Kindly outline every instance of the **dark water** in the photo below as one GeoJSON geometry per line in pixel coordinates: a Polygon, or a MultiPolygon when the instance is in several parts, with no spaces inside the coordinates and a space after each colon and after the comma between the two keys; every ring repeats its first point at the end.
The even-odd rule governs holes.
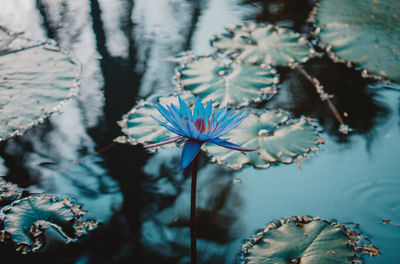
{"type": "MultiPolygon", "coordinates": [[[[75,0],[0,0],[0,24],[16,31],[24,31],[26,36],[35,39],[53,38],[65,49],[73,53],[83,66],[79,96],[64,106],[62,113],[53,115],[49,120],[21,136],[0,144],[0,175],[32,191],[71,197],[85,204],[90,216],[104,223],[100,228],[80,243],[52,252],[31,256],[18,256],[0,248],[1,256],[15,263],[35,262],[54,263],[187,263],[189,259],[189,216],[190,176],[187,172],[179,173],[180,149],[163,150],[154,155],[147,153],[140,147],[112,143],[113,139],[122,134],[116,122],[135,104],[136,99],[173,90],[171,82],[176,64],[165,59],[185,50],[191,50],[200,55],[211,51],[208,41],[213,34],[223,31],[224,27],[250,20],[266,21],[307,33],[311,26],[305,22],[313,1],[169,0],[75,0]],[[98,151],[100,155],[90,155],[98,151]]],[[[311,215],[329,219],[335,218],[341,223],[359,223],[362,230],[382,252],[381,256],[365,259],[365,263],[400,263],[400,228],[393,225],[381,225],[382,219],[389,219],[396,224],[400,224],[400,118],[400,92],[373,86],[375,81],[361,78],[360,72],[322,57],[308,62],[305,66],[308,71],[319,79],[328,92],[335,95],[333,100],[340,113],[347,112],[345,120],[354,130],[352,134],[346,136],[337,132],[338,125],[324,103],[320,101],[312,85],[297,71],[286,68],[278,68],[282,83],[279,94],[266,104],[265,108],[281,108],[292,111],[295,116],[307,115],[316,118],[323,129],[322,136],[326,142],[319,151],[310,155],[302,164],[302,170],[296,164],[275,166],[264,170],[249,168],[234,172],[225,167],[210,163],[205,154],[201,158],[198,188],[199,257],[202,263],[235,263],[242,241],[272,220],[295,215],[311,215]]]]}

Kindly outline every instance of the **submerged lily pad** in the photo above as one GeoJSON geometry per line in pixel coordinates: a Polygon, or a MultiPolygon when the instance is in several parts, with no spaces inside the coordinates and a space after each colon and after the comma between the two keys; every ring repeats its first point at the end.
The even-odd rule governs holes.
{"type": "MultiPolygon", "coordinates": [[[[45,117],[59,108],[62,102],[75,93],[79,71],[79,66],[57,48],[48,44],[42,44],[16,50],[7,50],[7,52],[0,52],[0,141],[4,140],[14,135],[20,135],[28,128],[42,121],[45,117]]],[[[7,32],[0,29],[0,44],[3,51],[10,38],[7,32]]]]}
{"type": "Polygon", "coordinates": [[[288,112],[273,110],[262,112],[259,114],[255,112],[251,113],[239,126],[223,136],[229,138],[231,142],[246,148],[259,148],[258,150],[250,152],[241,152],[219,147],[215,145],[207,145],[207,152],[211,154],[212,160],[221,163],[225,163],[230,167],[234,169],[239,169],[245,164],[250,164],[260,168],[264,168],[269,167],[271,163],[291,163],[296,156],[305,155],[310,150],[318,150],[317,144],[323,142],[319,136],[316,127],[310,124],[306,118],[302,118],[296,121],[291,119],[288,112]]]}
{"type": "Polygon", "coordinates": [[[215,35],[210,44],[220,52],[247,63],[255,64],[270,64],[280,66],[286,66],[295,63],[304,62],[310,58],[314,52],[306,38],[298,33],[286,28],[279,28],[269,24],[249,22],[232,28],[228,28],[226,33],[215,35]]]}
{"type": "MultiPolygon", "coordinates": [[[[165,120],[154,106],[152,102],[148,101],[142,100],[125,115],[124,115],[122,120],[117,123],[122,127],[122,132],[126,135],[117,138],[114,140],[120,143],[125,143],[127,142],[133,145],[155,143],[160,142],[176,135],[160,125],[151,117],[151,115],[164,122],[165,120]]],[[[178,105],[178,95],[171,95],[173,96],[159,97],[156,101],[163,105],[170,104],[178,105]]],[[[195,96],[188,92],[179,94],[180,96],[188,105],[190,107],[195,103],[195,96]]],[[[173,145],[169,143],[166,147],[173,145]]]]}
{"type": "Polygon", "coordinates": [[[25,253],[33,251],[37,251],[44,246],[49,247],[51,244],[68,243],[75,241],[89,230],[91,230],[97,227],[97,223],[92,221],[85,221],[84,216],[86,213],[81,206],[65,198],[61,200],[55,197],[42,194],[37,195],[32,195],[22,199],[14,201],[11,205],[3,209],[3,215],[0,221],[4,228],[1,232],[0,239],[4,241],[9,239],[16,244],[16,250],[25,253]]]}
{"type": "Polygon", "coordinates": [[[190,91],[206,101],[212,100],[224,105],[228,103],[235,105],[247,104],[251,101],[259,101],[268,97],[276,93],[276,85],[279,81],[278,76],[274,68],[268,67],[262,67],[246,64],[242,64],[234,62],[226,62],[215,56],[203,56],[191,61],[180,68],[177,78],[183,89],[190,91]]]}
{"type": "Polygon", "coordinates": [[[400,77],[400,2],[396,0],[387,0],[383,1],[373,0],[354,0],[350,1],[342,0],[322,0],[319,8],[317,9],[316,20],[317,25],[320,29],[319,37],[333,51],[336,56],[342,60],[349,61],[364,68],[369,72],[375,74],[399,81],[400,77]]]}
{"type": "Polygon", "coordinates": [[[370,244],[361,245],[357,237],[360,237],[360,234],[334,222],[330,222],[317,218],[297,216],[289,219],[283,219],[272,223],[266,226],[264,230],[260,232],[243,246],[241,255],[243,263],[269,263],[280,264],[293,263],[316,264],[329,264],[362,263],[357,257],[357,253],[370,253],[369,249],[373,248],[378,255],[380,252],[370,244]]]}

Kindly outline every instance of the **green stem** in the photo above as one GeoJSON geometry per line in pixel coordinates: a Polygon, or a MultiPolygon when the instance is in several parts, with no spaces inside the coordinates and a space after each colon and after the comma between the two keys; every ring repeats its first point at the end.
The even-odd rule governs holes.
{"type": "Polygon", "coordinates": [[[192,163],[192,172],[191,193],[191,210],[190,221],[191,243],[191,264],[197,264],[197,255],[196,234],[196,192],[197,174],[198,168],[199,152],[194,159],[192,163]]]}

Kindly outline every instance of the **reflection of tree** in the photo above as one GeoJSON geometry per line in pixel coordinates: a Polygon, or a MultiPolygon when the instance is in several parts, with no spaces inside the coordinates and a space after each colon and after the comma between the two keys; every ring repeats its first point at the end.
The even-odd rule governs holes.
{"type": "MultiPolygon", "coordinates": [[[[148,181],[152,184],[145,185],[153,198],[144,211],[143,215],[144,221],[141,232],[142,236],[141,243],[150,256],[156,253],[164,257],[166,262],[172,260],[177,263],[185,263],[189,258],[190,233],[189,229],[190,223],[190,175],[183,175],[178,168],[181,149],[175,148],[160,151],[150,159],[144,169],[150,176],[148,181]]],[[[213,164],[206,165],[203,160],[199,174],[197,219],[198,227],[198,255],[202,263],[219,263],[224,262],[228,244],[237,238],[242,225],[238,221],[238,214],[241,209],[241,200],[237,188],[232,180],[232,172],[224,167],[213,164]]]]}
{"type": "MultiPolygon", "coordinates": [[[[79,124],[85,127],[93,127],[98,123],[104,104],[104,98],[101,92],[103,85],[103,79],[100,66],[98,59],[100,55],[96,48],[96,36],[92,29],[92,23],[93,19],[90,15],[90,6],[88,0],[76,2],[74,1],[66,1],[38,0],[38,6],[44,22],[43,29],[49,37],[53,37],[62,48],[73,54],[76,59],[81,63],[81,77],[79,90],[79,94],[77,98],[77,106],[63,109],[64,112],[69,111],[78,111],[76,119],[81,119],[79,124]]],[[[65,117],[62,118],[60,122],[64,122],[65,117]]],[[[71,115],[71,113],[66,113],[65,116],[71,115]]]]}
{"type": "MultiPolygon", "coordinates": [[[[388,111],[385,106],[378,101],[379,97],[373,89],[369,89],[367,84],[372,81],[362,77],[359,71],[349,68],[345,65],[340,63],[334,63],[328,58],[325,57],[320,59],[314,59],[305,64],[305,68],[308,73],[318,79],[324,87],[326,92],[333,95],[332,101],[337,108],[339,112],[344,118],[345,123],[355,130],[350,134],[365,134],[369,140],[374,134],[374,128],[383,121],[388,111]]],[[[338,123],[324,102],[321,101],[313,86],[302,74],[295,70],[281,68],[280,70],[282,83],[280,93],[269,102],[265,103],[268,108],[282,108],[291,111],[297,116],[304,115],[316,117],[325,130],[329,133],[336,136],[339,141],[347,142],[349,136],[342,135],[338,130],[338,123]]]]}
{"type": "Polygon", "coordinates": [[[133,10],[132,18],[135,25],[132,34],[137,52],[137,63],[135,67],[136,72],[143,74],[141,82],[139,95],[144,96],[148,96],[156,93],[172,91],[174,87],[170,83],[175,70],[176,64],[164,59],[175,56],[179,52],[186,46],[186,41],[190,33],[190,26],[191,22],[196,24],[196,20],[192,20],[193,9],[196,4],[195,1],[177,0],[154,0],[150,1],[146,0],[136,0],[133,10]]]}
{"type": "MultiPolygon", "coordinates": [[[[1,156],[5,158],[5,164],[9,170],[7,179],[28,187],[33,192],[44,192],[54,194],[58,196],[69,196],[83,203],[89,211],[89,216],[97,219],[105,223],[111,218],[120,205],[122,196],[117,182],[109,175],[108,170],[103,165],[105,160],[98,156],[92,156],[83,160],[79,160],[96,151],[98,146],[88,132],[89,128],[95,129],[99,125],[100,117],[103,113],[104,98],[101,90],[103,86],[103,79],[99,61],[99,54],[96,48],[96,37],[93,30],[89,1],[60,1],[34,0],[25,5],[9,4],[6,6],[15,9],[3,16],[4,9],[0,9],[1,23],[12,26],[13,14],[23,13],[27,17],[42,16],[44,24],[40,25],[41,19],[33,19],[29,22],[36,25],[27,25],[23,28],[11,28],[11,30],[26,31],[25,35],[35,39],[43,39],[43,35],[56,39],[59,45],[67,51],[72,53],[82,66],[81,84],[77,98],[69,101],[63,108],[61,114],[56,114],[44,123],[28,131],[24,136],[15,138],[1,144],[0,149],[1,156]],[[38,28],[42,31],[30,30],[38,28]],[[36,4],[38,9],[32,8],[36,4]]],[[[80,254],[88,254],[90,248],[86,245],[84,250],[72,246],[73,251],[64,249],[65,253],[56,252],[49,258],[37,257],[42,264],[48,262],[56,256],[62,257],[66,263],[71,263],[80,254]]],[[[107,138],[107,145],[111,142],[113,138],[107,138]]],[[[16,262],[20,262],[24,258],[19,256],[16,262]]],[[[96,241],[91,241],[92,245],[96,246],[96,241]]],[[[102,130],[97,130],[98,136],[102,130]]]]}
{"type": "Polygon", "coordinates": [[[263,0],[243,0],[242,3],[246,5],[256,5],[261,7],[260,10],[255,17],[251,17],[251,19],[260,22],[266,22],[274,24],[285,27],[290,27],[296,31],[301,32],[308,29],[303,27],[306,26],[305,21],[307,20],[308,16],[314,5],[313,0],[298,0],[294,1],[290,0],[271,0],[267,1],[263,0]]]}

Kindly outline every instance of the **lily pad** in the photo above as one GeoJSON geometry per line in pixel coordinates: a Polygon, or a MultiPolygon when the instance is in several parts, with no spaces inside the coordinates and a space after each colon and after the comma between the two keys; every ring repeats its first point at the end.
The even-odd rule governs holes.
{"type": "MultiPolygon", "coordinates": [[[[120,143],[129,143],[133,145],[155,143],[160,142],[176,135],[158,124],[151,116],[155,117],[164,122],[165,120],[154,106],[153,102],[142,100],[125,115],[124,115],[122,120],[118,122],[125,136],[120,136],[114,140],[120,143]]],[[[163,105],[170,104],[178,105],[178,96],[177,94],[170,96],[156,98],[156,101],[163,105]]],[[[193,106],[195,100],[195,96],[189,92],[185,92],[178,95],[189,105],[189,107],[193,106]]],[[[167,144],[166,147],[174,145],[172,144],[167,144]]],[[[156,151],[156,148],[151,149],[156,151]]]]}
{"type": "Polygon", "coordinates": [[[357,253],[369,253],[363,249],[374,248],[378,253],[379,251],[370,244],[362,246],[361,247],[356,237],[360,237],[360,234],[349,229],[342,225],[332,222],[322,220],[318,217],[304,217],[298,216],[288,219],[283,219],[272,223],[266,226],[264,230],[258,233],[256,237],[249,240],[242,248],[241,260],[245,263],[269,263],[280,264],[293,263],[316,264],[329,264],[362,263],[357,257],[357,253]]]}
{"type": "Polygon", "coordinates": [[[258,113],[254,111],[236,128],[232,130],[223,137],[230,138],[231,142],[246,148],[259,148],[258,150],[250,152],[241,152],[228,149],[213,145],[207,145],[207,152],[213,157],[212,160],[221,163],[225,163],[230,167],[234,169],[239,169],[245,164],[250,164],[256,167],[261,168],[269,167],[271,163],[291,163],[295,157],[305,156],[309,150],[314,151],[318,149],[317,144],[323,142],[319,136],[316,127],[308,122],[309,120],[305,118],[297,120],[291,120],[289,112],[273,110],[258,113]]]}
{"type": "Polygon", "coordinates": [[[0,206],[11,203],[13,201],[20,198],[23,192],[23,189],[19,188],[17,185],[6,181],[1,178],[0,179],[0,206]]]}
{"type": "Polygon", "coordinates": [[[51,243],[55,244],[64,243],[69,243],[75,241],[80,237],[96,227],[98,223],[91,221],[84,221],[84,215],[86,214],[81,205],[75,203],[66,198],[59,200],[58,198],[48,195],[41,194],[37,195],[32,195],[22,199],[14,201],[11,205],[3,209],[3,215],[0,221],[4,228],[1,232],[0,238],[4,241],[9,239],[16,244],[16,250],[25,253],[33,251],[37,251],[44,246],[49,247],[51,243]]]}
{"type": "Polygon", "coordinates": [[[233,105],[245,105],[252,101],[259,101],[271,96],[276,93],[276,84],[280,81],[274,68],[268,67],[263,67],[246,64],[242,64],[235,62],[227,62],[222,60],[215,56],[203,56],[191,61],[180,68],[177,78],[183,89],[190,91],[201,98],[205,101],[213,100],[219,102],[223,105],[229,103],[233,105]]]}
{"type": "Polygon", "coordinates": [[[383,76],[398,81],[400,81],[400,17],[400,2],[396,0],[387,0],[383,1],[373,0],[356,0],[352,1],[340,0],[323,0],[317,10],[316,17],[316,23],[320,30],[319,36],[323,43],[327,44],[330,49],[338,60],[349,61],[365,69],[370,73],[383,76]]]}
{"type": "MultiPolygon", "coordinates": [[[[79,71],[79,66],[71,60],[69,56],[60,51],[57,47],[43,43],[43,44],[5,52],[0,52],[0,142],[15,135],[21,135],[28,128],[40,122],[51,113],[57,110],[66,99],[75,93],[79,71]]],[[[2,48],[10,39],[8,33],[0,29],[0,44],[2,48]]]]}
{"type": "Polygon", "coordinates": [[[314,51],[305,37],[298,33],[286,28],[281,28],[268,24],[250,22],[232,28],[228,28],[226,33],[215,35],[210,44],[220,52],[247,63],[254,64],[270,64],[280,66],[284,66],[307,61],[313,55],[314,51]]]}

